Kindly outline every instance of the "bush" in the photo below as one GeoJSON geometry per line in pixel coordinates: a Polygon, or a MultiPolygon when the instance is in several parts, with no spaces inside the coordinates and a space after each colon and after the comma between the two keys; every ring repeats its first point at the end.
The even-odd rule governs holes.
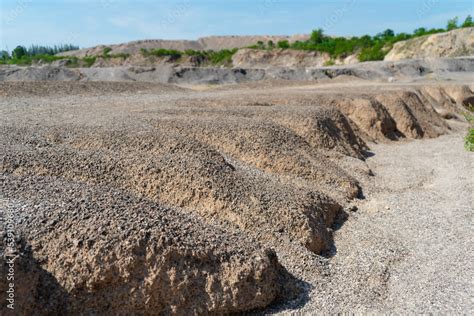
{"type": "Polygon", "coordinates": [[[359,61],[363,62],[368,61],[374,61],[383,60],[389,50],[384,50],[383,44],[379,43],[372,47],[363,48],[358,57],[359,61]]]}
{"type": "Polygon", "coordinates": [[[173,50],[163,49],[162,48],[158,49],[153,49],[149,50],[141,48],[141,52],[144,57],[156,56],[154,57],[164,57],[169,56],[175,59],[179,59],[183,54],[183,53],[177,50],[173,50]]]}
{"type": "Polygon", "coordinates": [[[109,47],[105,47],[103,50],[102,56],[105,58],[108,57],[109,54],[112,50],[113,49],[109,47]]]}
{"type": "Polygon", "coordinates": [[[233,55],[239,50],[237,49],[233,49],[231,50],[225,49],[216,52],[214,51],[210,51],[207,56],[211,64],[231,64],[233,55]]]}

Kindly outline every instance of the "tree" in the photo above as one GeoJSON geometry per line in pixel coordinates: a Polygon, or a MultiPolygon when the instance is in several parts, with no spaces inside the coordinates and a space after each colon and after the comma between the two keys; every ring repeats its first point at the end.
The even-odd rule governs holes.
{"type": "Polygon", "coordinates": [[[462,27],[474,27],[474,23],[472,19],[472,16],[470,15],[468,15],[462,25],[462,27]]]}
{"type": "Polygon", "coordinates": [[[21,46],[17,46],[12,52],[12,57],[16,59],[21,59],[22,57],[27,55],[27,51],[25,47],[21,46]]]}
{"type": "Polygon", "coordinates": [[[426,28],[422,27],[418,28],[414,30],[414,35],[417,36],[421,36],[426,34],[427,32],[426,28]]]}
{"type": "Polygon", "coordinates": [[[447,26],[447,30],[450,31],[458,28],[458,17],[455,17],[449,20],[448,21],[447,26]]]}
{"type": "Polygon", "coordinates": [[[324,35],[324,31],[320,28],[312,31],[310,39],[314,44],[318,44],[322,43],[325,37],[324,35]]]}
{"type": "Polygon", "coordinates": [[[383,33],[383,37],[386,38],[390,38],[395,36],[395,35],[394,31],[390,29],[386,29],[383,33]]]}
{"type": "Polygon", "coordinates": [[[290,46],[289,42],[286,40],[281,40],[283,41],[279,41],[277,44],[278,47],[282,49],[288,49],[290,46]]]}
{"type": "Polygon", "coordinates": [[[267,45],[269,49],[273,49],[275,46],[274,42],[271,40],[269,40],[267,44],[267,45]]]}
{"type": "Polygon", "coordinates": [[[384,40],[391,38],[393,38],[395,35],[394,31],[390,29],[386,29],[385,31],[376,35],[376,38],[384,40]]]}
{"type": "Polygon", "coordinates": [[[6,61],[6,60],[10,59],[10,56],[8,52],[4,50],[3,50],[1,51],[0,52],[0,60],[6,61]]]}

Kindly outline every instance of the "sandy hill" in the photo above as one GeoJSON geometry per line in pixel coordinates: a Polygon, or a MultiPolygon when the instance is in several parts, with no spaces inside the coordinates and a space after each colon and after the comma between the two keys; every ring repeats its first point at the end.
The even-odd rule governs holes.
{"type": "Polygon", "coordinates": [[[449,57],[468,56],[474,54],[474,28],[463,28],[448,32],[430,35],[396,43],[393,48],[385,58],[386,61],[396,61],[404,59],[421,58],[430,58],[449,57]]]}

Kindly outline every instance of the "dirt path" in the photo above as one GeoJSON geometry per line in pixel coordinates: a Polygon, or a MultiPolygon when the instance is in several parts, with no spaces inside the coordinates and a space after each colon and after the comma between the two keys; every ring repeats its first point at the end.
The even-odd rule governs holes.
{"type": "Polygon", "coordinates": [[[368,164],[376,175],[370,183],[365,183],[366,199],[361,202],[358,209],[335,234],[335,250],[327,264],[326,271],[312,280],[304,280],[313,286],[309,300],[300,310],[306,312],[351,312],[444,313],[469,314],[473,312],[472,300],[473,294],[473,235],[472,231],[473,217],[474,183],[472,175],[474,170],[474,155],[464,150],[461,135],[454,134],[434,139],[372,146],[374,156],[368,159],[368,164]]]}

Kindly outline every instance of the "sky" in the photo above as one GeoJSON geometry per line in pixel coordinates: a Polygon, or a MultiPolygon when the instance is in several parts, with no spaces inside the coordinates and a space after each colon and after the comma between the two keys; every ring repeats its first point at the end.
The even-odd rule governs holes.
{"type": "Polygon", "coordinates": [[[143,39],[196,39],[203,36],[216,35],[280,35],[305,34],[316,28],[323,28],[326,34],[344,36],[369,34],[373,35],[388,28],[392,29],[396,32],[411,32],[418,27],[445,27],[447,20],[458,15],[462,21],[469,14],[473,15],[474,0],[284,0],[140,0],[136,1],[124,0],[0,0],[1,27],[0,32],[0,49],[11,50],[18,45],[28,46],[32,44],[49,45],[71,43],[84,48],[100,44],[111,44],[143,39]]]}

